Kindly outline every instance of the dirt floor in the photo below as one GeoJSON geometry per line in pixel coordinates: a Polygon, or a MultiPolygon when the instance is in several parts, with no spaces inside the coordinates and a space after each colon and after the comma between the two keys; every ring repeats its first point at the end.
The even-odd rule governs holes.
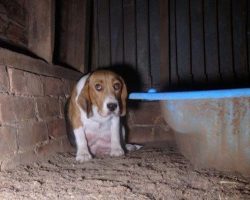
{"type": "Polygon", "coordinates": [[[0,199],[85,199],[106,199],[110,200],[115,199],[168,199],[172,200],[177,199],[230,199],[234,200],[243,199],[250,199],[250,180],[237,175],[221,173],[214,170],[207,170],[195,169],[175,148],[165,145],[165,147],[154,147],[150,146],[128,154],[124,157],[114,158],[97,158],[85,163],[79,163],[75,162],[74,153],[68,153],[58,154],[52,157],[47,161],[40,162],[29,165],[19,167],[11,171],[0,172],[0,199]]]}

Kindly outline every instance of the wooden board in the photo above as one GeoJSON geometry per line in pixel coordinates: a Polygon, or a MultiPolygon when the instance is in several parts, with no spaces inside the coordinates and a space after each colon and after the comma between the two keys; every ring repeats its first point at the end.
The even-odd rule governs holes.
{"type": "Polygon", "coordinates": [[[98,53],[99,49],[98,42],[98,34],[97,30],[98,26],[98,12],[97,1],[99,0],[93,0],[92,9],[91,21],[92,25],[90,31],[91,31],[90,36],[91,37],[90,50],[91,54],[90,55],[91,62],[89,71],[94,70],[97,68],[98,68],[98,62],[99,64],[98,57],[98,53]]]}
{"type": "Polygon", "coordinates": [[[192,64],[191,69],[192,67],[192,73],[194,84],[203,84],[207,81],[205,65],[204,48],[204,34],[203,13],[203,1],[199,0],[194,0],[190,1],[190,11],[191,39],[191,56],[192,64]]]}
{"type": "Polygon", "coordinates": [[[89,23],[90,5],[88,0],[76,0],[72,1],[60,1],[60,7],[58,8],[60,13],[60,18],[57,19],[60,20],[60,27],[56,29],[56,36],[59,37],[59,41],[57,43],[57,52],[58,56],[57,61],[60,64],[66,65],[74,68],[82,72],[87,72],[89,62],[88,57],[89,59],[89,23]]]}
{"type": "Polygon", "coordinates": [[[54,5],[54,1],[50,0],[42,0],[44,1],[37,0],[27,1],[28,19],[28,49],[32,51],[35,54],[50,63],[52,62],[54,47],[54,9],[55,9],[54,5]]]}
{"type": "Polygon", "coordinates": [[[209,82],[213,83],[214,82],[220,82],[221,78],[219,68],[219,49],[218,36],[217,15],[217,0],[205,0],[204,3],[204,33],[205,41],[204,39],[205,45],[205,58],[206,74],[209,82]]]}
{"type": "Polygon", "coordinates": [[[234,65],[236,77],[238,80],[238,82],[245,82],[248,80],[248,76],[247,55],[247,42],[246,44],[247,38],[247,33],[246,35],[247,29],[246,31],[247,25],[246,27],[247,19],[247,0],[241,0],[240,3],[236,0],[232,0],[232,16],[233,36],[233,41],[234,65]]]}
{"type": "Polygon", "coordinates": [[[160,71],[159,73],[160,77],[160,88],[161,90],[165,90],[169,88],[170,86],[170,73],[169,46],[169,38],[170,40],[169,31],[169,24],[170,26],[169,19],[169,14],[170,16],[169,9],[169,0],[160,0],[160,25],[160,71]]]}
{"type": "Polygon", "coordinates": [[[136,14],[135,1],[133,0],[125,0],[123,1],[124,25],[124,63],[134,69],[136,69],[136,24],[136,17],[135,12],[136,14]]]}
{"type": "Polygon", "coordinates": [[[137,30],[136,34],[137,54],[137,70],[140,75],[141,75],[141,79],[143,83],[143,87],[144,89],[148,89],[151,85],[150,70],[149,55],[150,51],[149,46],[149,20],[148,5],[148,1],[142,0],[137,0],[136,3],[136,30],[137,30]]]}
{"type": "Polygon", "coordinates": [[[173,88],[178,87],[179,83],[178,67],[177,62],[177,49],[176,30],[176,1],[174,0],[170,0],[170,21],[170,32],[169,30],[170,36],[170,86],[173,88]]]}
{"type": "Polygon", "coordinates": [[[111,64],[114,65],[123,64],[123,19],[123,4],[122,0],[110,0],[110,24],[111,44],[111,64]]]}
{"type": "Polygon", "coordinates": [[[28,27],[28,9],[24,1],[16,0],[8,1],[4,0],[6,1],[1,0],[0,3],[0,37],[1,47],[4,47],[3,43],[7,44],[11,44],[14,46],[18,46],[23,48],[27,48],[28,42],[28,37],[27,33],[28,27]]]}
{"type": "Polygon", "coordinates": [[[250,31],[250,3],[248,0],[247,2],[247,7],[246,5],[247,9],[247,34],[248,32],[247,37],[247,43],[246,41],[247,45],[247,51],[248,55],[247,53],[248,59],[248,81],[249,83],[250,77],[250,33],[249,35],[250,31]]]}
{"type": "Polygon", "coordinates": [[[233,54],[232,39],[232,34],[231,17],[232,19],[231,10],[231,1],[229,0],[221,0],[219,1],[218,2],[218,22],[219,42],[219,61],[220,71],[222,78],[223,82],[225,83],[234,81],[234,65],[233,54]]]}
{"type": "Polygon", "coordinates": [[[180,0],[94,0],[94,22],[92,50],[92,64],[95,68],[103,66],[114,65],[123,66],[128,69],[131,68],[130,73],[139,75],[137,83],[142,82],[142,87],[145,91],[151,87],[170,89],[197,88],[222,87],[233,84],[237,76],[238,82],[245,82],[249,81],[249,57],[250,37],[248,33],[250,30],[250,10],[250,3],[246,0],[242,0],[238,1],[234,0],[192,0],[192,1],[180,0]]]}
{"type": "Polygon", "coordinates": [[[191,86],[192,82],[192,73],[191,69],[192,63],[191,58],[191,54],[190,27],[190,18],[189,1],[183,0],[176,0],[176,12],[176,30],[177,50],[177,59],[178,73],[180,80],[181,85],[185,87],[191,86]]]}
{"type": "Polygon", "coordinates": [[[149,0],[149,39],[150,59],[150,72],[152,84],[151,87],[156,88],[160,88],[160,80],[161,82],[160,75],[161,74],[160,69],[160,42],[160,0],[149,0]]]}
{"type": "Polygon", "coordinates": [[[98,0],[97,3],[97,20],[98,20],[97,24],[97,28],[98,48],[98,65],[99,67],[110,66],[111,62],[111,42],[110,23],[110,1],[108,0],[98,0]]]}

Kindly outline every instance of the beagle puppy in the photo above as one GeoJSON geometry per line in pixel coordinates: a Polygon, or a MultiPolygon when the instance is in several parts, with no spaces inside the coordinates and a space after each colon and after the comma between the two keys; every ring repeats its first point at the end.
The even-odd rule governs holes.
{"type": "Polygon", "coordinates": [[[97,70],[82,77],[78,82],[73,90],[68,107],[68,116],[74,135],[77,149],[76,156],[76,160],[80,162],[89,161],[94,155],[103,155],[107,154],[111,156],[119,156],[124,155],[125,150],[135,150],[141,147],[138,145],[124,145],[125,135],[124,127],[120,124],[120,117],[126,115],[126,109],[127,89],[123,79],[115,73],[108,70],[97,70]]]}

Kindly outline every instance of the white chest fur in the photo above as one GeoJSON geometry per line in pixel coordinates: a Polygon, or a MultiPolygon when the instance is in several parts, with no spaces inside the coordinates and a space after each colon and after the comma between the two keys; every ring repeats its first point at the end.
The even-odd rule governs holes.
{"type": "Polygon", "coordinates": [[[92,154],[97,155],[109,154],[111,153],[112,143],[112,134],[114,139],[114,134],[117,135],[121,135],[120,132],[120,117],[115,115],[111,115],[104,117],[99,114],[96,107],[93,107],[93,114],[94,115],[89,118],[87,118],[86,114],[83,110],[82,113],[81,118],[84,125],[83,129],[85,134],[89,149],[92,154]]]}

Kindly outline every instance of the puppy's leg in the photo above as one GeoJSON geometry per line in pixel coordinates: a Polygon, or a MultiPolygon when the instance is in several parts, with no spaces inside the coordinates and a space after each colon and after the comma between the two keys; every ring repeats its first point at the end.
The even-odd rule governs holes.
{"type": "Polygon", "coordinates": [[[132,144],[126,144],[126,150],[129,151],[133,151],[141,149],[143,146],[142,145],[132,144]]]}
{"type": "Polygon", "coordinates": [[[77,161],[82,162],[90,160],[92,157],[88,149],[88,147],[85,133],[83,127],[79,127],[81,128],[74,129],[74,133],[76,142],[77,149],[76,158],[77,161]]]}
{"type": "Polygon", "coordinates": [[[125,136],[126,132],[125,133],[125,128],[126,127],[122,126],[122,131],[123,141],[125,145],[126,150],[129,151],[133,151],[141,149],[143,146],[142,145],[130,144],[126,144],[125,140],[125,136]]]}
{"type": "Polygon", "coordinates": [[[121,145],[120,130],[120,119],[119,117],[115,117],[112,119],[111,128],[111,150],[110,155],[113,156],[119,156],[124,155],[124,151],[121,145]]]}

